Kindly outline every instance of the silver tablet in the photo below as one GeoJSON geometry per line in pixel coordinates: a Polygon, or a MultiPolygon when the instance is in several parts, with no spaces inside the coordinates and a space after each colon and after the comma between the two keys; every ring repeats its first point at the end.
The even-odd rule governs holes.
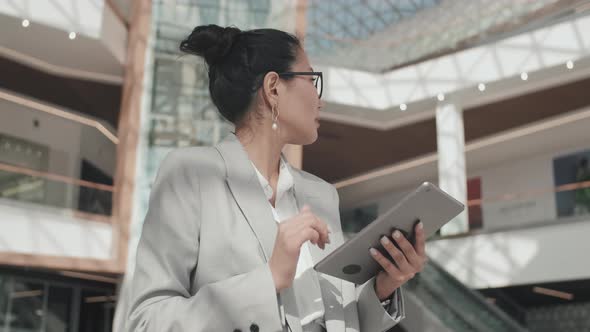
{"type": "Polygon", "coordinates": [[[431,183],[425,182],[412,192],[406,196],[394,206],[350,239],[321,260],[313,267],[316,271],[358,284],[363,284],[378,273],[381,267],[368,252],[371,247],[381,251],[386,257],[391,258],[380,243],[380,238],[386,234],[391,240],[391,235],[394,229],[399,229],[412,243],[415,224],[419,221],[423,222],[426,238],[430,236],[465,209],[464,205],[431,183]]]}

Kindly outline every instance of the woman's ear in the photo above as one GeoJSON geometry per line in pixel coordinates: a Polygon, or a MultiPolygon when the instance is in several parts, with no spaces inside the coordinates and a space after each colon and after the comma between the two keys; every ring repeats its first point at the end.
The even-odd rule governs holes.
{"type": "Polygon", "coordinates": [[[268,104],[271,107],[278,104],[278,100],[280,80],[279,75],[275,72],[272,71],[267,73],[264,77],[262,87],[262,92],[264,99],[268,104]]]}

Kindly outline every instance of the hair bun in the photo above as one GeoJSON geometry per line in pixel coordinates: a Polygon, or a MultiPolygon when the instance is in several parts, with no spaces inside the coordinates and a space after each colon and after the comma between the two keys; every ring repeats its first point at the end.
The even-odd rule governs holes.
{"type": "Polygon", "coordinates": [[[195,54],[204,58],[208,65],[212,65],[218,62],[228,54],[234,42],[237,35],[241,33],[240,29],[233,27],[221,27],[217,25],[205,25],[194,28],[190,35],[180,43],[180,50],[187,53],[195,54]]]}

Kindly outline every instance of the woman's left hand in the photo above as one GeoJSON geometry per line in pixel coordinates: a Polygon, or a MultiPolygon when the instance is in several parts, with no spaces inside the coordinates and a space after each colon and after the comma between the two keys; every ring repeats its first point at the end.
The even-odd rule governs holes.
{"type": "Polygon", "coordinates": [[[393,231],[392,237],[400,247],[401,251],[385,236],[380,240],[383,246],[394,260],[397,266],[377,250],[372,248],[370,251],[373,257],[384,269],[376,275],[375,290],[378,298],[382,301],[390,297],[393,292],[402,285],[414,277],[416,273],[421,272],[427,260],[425,252],[425,236],[422,224],[420,221],[415,228],[415,245],[413,246],[404,236],[400,231],[393,231]]]}

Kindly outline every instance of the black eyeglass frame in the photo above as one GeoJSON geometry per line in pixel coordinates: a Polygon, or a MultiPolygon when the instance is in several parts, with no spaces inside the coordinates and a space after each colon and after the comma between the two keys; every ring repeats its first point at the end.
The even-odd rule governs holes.
{"type": "MultiPolygon", "coordinates": [[[[318,98],[321,99],[323,92],[323,73],[321,72],[281,72],[283,73],[278,73],[279,77],[288,76],[296,76],[300,75],[311,76],[319,76],[320,86],[319,94],[318,98]]],[[[318,88],[317,83],[317,79],[314,83],[316,89],[318,88]]]]}

